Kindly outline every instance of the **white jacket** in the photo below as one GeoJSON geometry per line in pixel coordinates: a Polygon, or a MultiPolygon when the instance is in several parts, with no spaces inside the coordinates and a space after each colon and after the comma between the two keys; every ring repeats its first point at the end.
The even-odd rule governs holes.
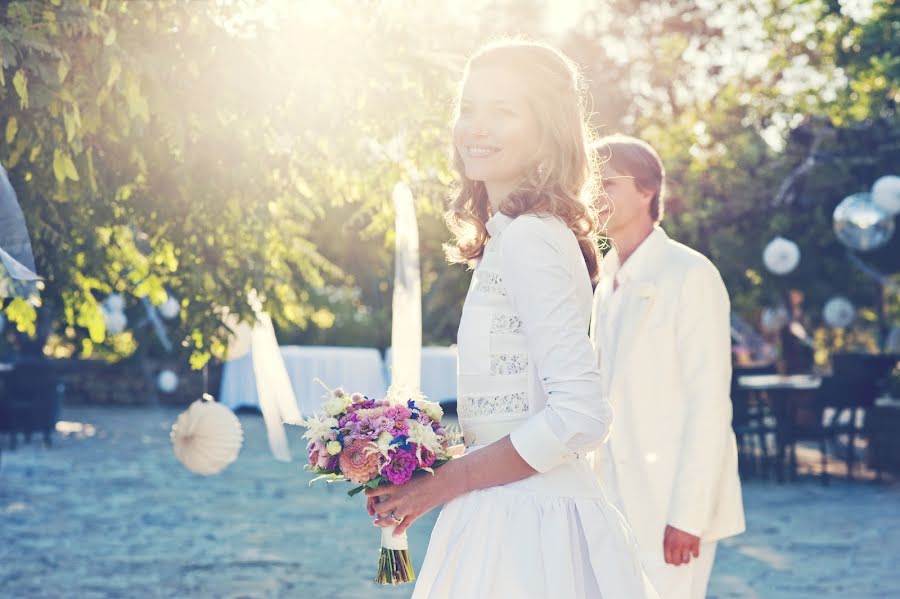
{"type": "MultiPolygon", "coordinates": [[[[595,323],[590,330],[599,361],[599,351],[613,351],[613,368],[604,385],[616,417],[609,441],[596,455],[596,469],[604,485],[620,498],[627,519],[644,551],[661,551],[666,524],[701,537],[703,541],[712,541],[744,532],[745,526],[730,397],[731,360],[729,298],[719,272],[705,256],[671,239],[658,226],[640,247],[640,266],[617,293],[623,293],[615,348],[598,348],[595,323]]],[[[596,298],[593,313],[596,322],[598,309],[596,298]]]]}

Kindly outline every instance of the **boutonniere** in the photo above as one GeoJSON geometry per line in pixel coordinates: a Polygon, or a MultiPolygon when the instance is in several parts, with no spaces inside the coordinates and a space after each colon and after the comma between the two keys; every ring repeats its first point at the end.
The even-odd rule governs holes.
{"type": "Polygon", "coordinates": [[[647,283],[645,282],[640,284],[639,293],[640,297],[646,299],[654,299],[656,292],[656,286],[652,283],[647,283]]]}

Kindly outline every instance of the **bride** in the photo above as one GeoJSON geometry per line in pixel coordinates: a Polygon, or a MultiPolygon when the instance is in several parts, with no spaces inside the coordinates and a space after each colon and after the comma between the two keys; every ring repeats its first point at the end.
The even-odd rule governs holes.
{"type": "Polygon", "coordinates": [[[448,223],[456,238],[448,250],[450,260],[475,265],[458,332],[458,412],[467,450],[464,456],[401,487],[381,487],[368,493],[368,508],[379,526],[397,525],[398,535],[425,513],[443,503],[414,592],[413,598],[497,598],[638,599],[658,597],[641,569],[634,537],[622,516],[607,502],[585,456],[607,438],[613,413],[601,393],[600,378],[588,335],[593,280],[599,272],[595,241],[596,217],[591,208],[591,172],[581,82],[574,64],[558,50],[539,43],[505,42],[486,46],[470,59],[464,74],[453,133],[456,166],[462,175],[462,185],[448,212],[448,223]]]}

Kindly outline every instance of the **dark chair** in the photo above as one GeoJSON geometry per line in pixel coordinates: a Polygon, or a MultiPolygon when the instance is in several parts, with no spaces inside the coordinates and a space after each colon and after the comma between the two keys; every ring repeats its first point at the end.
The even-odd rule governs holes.
{"type": "Polygon", "coordinates": [[[51,444],[52,436],[61,408],[61,398],[51,361],[39,358],[24,358],[16,361],[14,370],[6,376],[6,387],[5,391],[8,420],[11,431],[10,447],[15,448],[19,431],[23,433],[26,441],[30,441],[32,434],[41,432],[45,443],[51,444]]]}
{"type": "Polygon", "coordinates": [[[739,377],[746,375],[775,374],[775,366],[764,366],[762,367],[735,367],[732,372],[731,395],[733,411],[732,426],[735,433],[738,448],[739,470],[743,477],[748,477],[764,474],[773,463],[774,457],[769,451],[768,436],[774,431],[772,418],[767,405],[757,392],[740,388],[738,383],[739,377]]]}
{"type": "Polygon", "coordinates": [[[833,355],[832,361],[834,374],[830,388],[822,392],[822,400],[826,406],[834,409],[834,417],[825,424],[832,429],[835,442],[839,436],[847,436],[847,457],[848,477],[852,477],[852,470],[855,459],[856,438],[865,435],[865,428],[858,423],[865,420],[879,393],[882,382],[898,364],[900,356],[891,354],[877,354],[842,353],[833,355]]]}

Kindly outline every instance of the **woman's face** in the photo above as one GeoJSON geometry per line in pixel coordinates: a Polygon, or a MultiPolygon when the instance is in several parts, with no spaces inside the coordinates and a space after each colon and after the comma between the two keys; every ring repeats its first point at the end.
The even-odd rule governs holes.
{"type": "Polygon", "coordinates": [[[490,192],[492,187],[513,189],[528,171],[536,167],[538,146],[540,142],[537,119],[525,100],[527,91],[524,84],[507,69],[491,66],[478,66],[471,69],[463,87],[459,109],[459,115],[453,130],[454,145],[464,164],[466,177],[472,180],[482,181],[490,192]]]}

